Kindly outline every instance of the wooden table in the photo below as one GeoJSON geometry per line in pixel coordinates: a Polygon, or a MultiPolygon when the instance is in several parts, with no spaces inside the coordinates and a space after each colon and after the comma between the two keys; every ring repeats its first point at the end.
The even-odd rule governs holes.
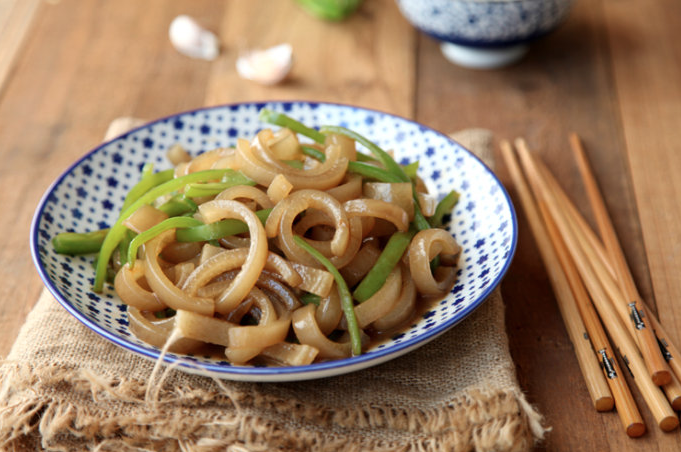
{"type": "MultiPolygon", "coordinates": [[[[673,0],[578,1],[566,25],[534,45],[523,62],[503,70],[484,72],[462,69],[444,61],[436,42],[416,32],[400,15],[392,0],[368,0],[357,14],[342,24],[315,21],[291,1],[154,1],[0,0],[0,204],[3,209],[0,221],[0,354],[5,355],[42,288],[28,251],[28,230],[33,211],[45,189],[69,164],[99,142],[109,122],[120,115],[152,118],[203,105],[249,100],[298,99],[333,101],[372,107],[413,118],[444,132],[470,127],[492,128],[498,139],[524,136],[582,207],[587,201],[567,145],[567,133],[576,130],[583,138],[641,292],[657,312],[676,343],[681,343],[681,181],[681,122],[681,43],[676,32],[681,26],[681,3],[673,0]],[[233,67],[240,48],[269,46],[286,41],[293,45],[296,63],[287,83],[265,88],[238,78],[233,67]],[[213,62],[191,60],[175,52],[167,38],[168,23],[178,14],[189,14],[219,34],[224,45],[221,56],[213,62]]],[[[677,451],[681,449],[680,431],[666,434],[657,429],[647,408],[642,409],[649,431],[641,440],[626,438],[615,413],[597,414],[593,410],[525,217],[519,212],[519,249],[502,289],[507,307],[507,328],[521,386],[553,429],[538,451],[677,451]]],[[[499,168],[503,182],[509,182],[503,167],[499,168]]]]}

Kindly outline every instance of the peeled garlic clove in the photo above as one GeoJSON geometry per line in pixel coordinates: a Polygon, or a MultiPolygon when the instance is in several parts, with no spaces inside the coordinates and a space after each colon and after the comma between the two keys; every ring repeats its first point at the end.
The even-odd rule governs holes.
{"type": "Polygon", "coordinates": [[[208,60],[213,60],[219,55],[219,42],[217,37],[211,32],[203,28],[193,19],[186,15],[180,15],[175,18],[170,25],[169,30],[169,37],[172,44],[180,53],[193,58],[208,60]]]}
{"type": "Polygon", "coordinates": [[[283,80],[290,71],[292,66],[292,48],[290,44],[285,43],[263,50],[254,50],[247,52],[238,58],[236,64],[237,71],[241,77],[263,84],[268,85],[275,84],[283,80]]]}

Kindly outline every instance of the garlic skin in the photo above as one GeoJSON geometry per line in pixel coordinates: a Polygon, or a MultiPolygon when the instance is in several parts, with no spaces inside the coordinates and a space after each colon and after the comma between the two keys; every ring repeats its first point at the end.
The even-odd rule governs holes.
{"type": "Polygon", "coordinates": [[[214,60],[219,55],[219,42],[216,35],[202,27],[192,18],[186,15],[179,15],[171,23],[169,29],[169,37],[172,44],[177,51],[192,58],[208,60],[214,60]]]}
{"type": "Polygon", "coordinates": [[[292,53],[292,45],[285,43],[266,49],[249,51],[241,55],[236,62],[236,67],[237,71],[241,77],[265,85],[272,85],[280,82],[287,76],[291,69],[293,60],[292,53]]]}

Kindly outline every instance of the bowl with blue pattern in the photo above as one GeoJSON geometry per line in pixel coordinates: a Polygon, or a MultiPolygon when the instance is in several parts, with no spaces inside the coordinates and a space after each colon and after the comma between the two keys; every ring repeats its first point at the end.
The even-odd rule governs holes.
{"type": "Polygon", "coordinates": [[[353,129],[394,152],[397,160],[404,164],[419,160],[419,176],[426,182],[431,194],[441,197],[453,189],[460,192],[460,200],[447,219],[446,227],[462,247],[457,283],[445,298],[434,303],[401,332],[367,350],[364,354],[341,360],[286,367],[235,366],[220,358],[169,353],[163,357],[166,363],[175,363],[184,371],[243,381],[293,381],[333,376],[369,367],[402,355],[421,346],[453,327],[480,306],[501,280],[509,266],[516,247],[517,233],[516,217],[509,197],[497,178],[481,161],[460,145],[441,133],[407,119],[379,111],[340,104],[301,102],[242,103],[198,109],[162,118],[132,130],[89,151],[62,174],[47,190],[37,208],[32,225],[30,244],[35,265],[46,286],[60,304],[78,320],[105,339],[138,355],[154,360],[160,357],[160,350],[137,339],[129,330],[126,309],[110,284],[99,294],[91,290],[94,279],[93,256],[67,256],[56,253],[50,240],[62,231],[85,232],[109,227],[116,221],[120,207],[128,190],[137,182],[143,165],[153,163],[157,171],[171,167],[166,158],[166,150],[178,142],[193,155],[218,147],[234,146],[239,137],[253,137],[259,129],[270,126],[259,122],[258,111],[264,107],[283,112],[311,126],[340,125],[353,129]]]}
{"type": "Polygon", "coordinates": [[[395,0],[403,15],[411,24],[424,33],[441,42],[441,50],[447,59],[461,66],[479,69],[494,69],[512,64],[524,56],[528,49],[528,43],[547,34],[559,26],[566,19],[574,0],[395,0]]]}

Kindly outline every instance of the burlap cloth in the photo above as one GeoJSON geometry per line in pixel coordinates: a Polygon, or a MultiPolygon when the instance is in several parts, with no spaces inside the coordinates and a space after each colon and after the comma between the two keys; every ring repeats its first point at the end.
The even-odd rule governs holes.
{"type": "MultiPolygon", "coordinates": [[[[516,381],[504,326],[504,304],[497,289],[480,308],[444,335],[416,351],[382,365],[343,376],[296,383],[241,383],[196,376],[172,370],[158,391],[146,392],[154,364],[106,341],[75,320],[45,291],[23,326],[9,356],[1,366],[2,384],[0,395],[0,446],[1,450],[126,451],[168,450],[193,451],[347,450],[360,451],[527,451],[545,432],[540,416],[526,401],[516,381]]],[[[468,130],[455,134],[455,138],[493,166],[490,131],[468,130]]]]}

